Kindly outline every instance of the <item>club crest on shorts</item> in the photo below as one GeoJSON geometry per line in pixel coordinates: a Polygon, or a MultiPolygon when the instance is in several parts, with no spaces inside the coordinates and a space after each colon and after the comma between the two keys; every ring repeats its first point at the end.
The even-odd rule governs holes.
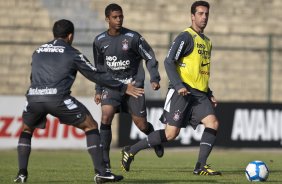
{"type": "Polygon", "coordinates": [[[108,98],[108,91],[103,91],[102,94],[101,99],[103,100],[108,98]]]}
{"type": "Polygon", "coordinates": [[[174,112],[173,119],[175,121],[179,121],[181,114],[182,113],[178,110],[174,112]]]}
{"type": "Polygon", "coordinates": [[[122,50],[127,51],[128,49],[128,40],[124,39],[122,42],[122,50]]]}

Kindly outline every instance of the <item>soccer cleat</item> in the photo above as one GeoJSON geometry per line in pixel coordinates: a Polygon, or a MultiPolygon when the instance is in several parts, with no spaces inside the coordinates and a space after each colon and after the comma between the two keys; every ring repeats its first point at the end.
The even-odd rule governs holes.
{"type": "Polygon", "coordinates": [[[130,153],[129,154],[130,146],[127,146],[123,148],[121,152],[122,156],[121,164],[122,164],[121,166],[124,171],[129,171],[130,169],[130,165],[131,163],[134,159],[134,155],[130,153]]]}
{"type": "Polygon", "coordinates": [[[160,159],[164,154],[164,148],[162,144],[155,146],[154,145],[154,149],[156,154],[160,159]]]}
{"type": "Polygon", "coordinates": [[[19,173],[14,180],[15,183],[23,183],[27,182],[27,175],[21,174],[19,173]]]}
{"type": "Polygon", "coordinates": [[[217,175],[221,175],[221,172],[212,170],[210,167],[210,165],[206,165],[200,168],[195,168],[193,172],[193,174],[198,175],[208,175],[212,176],[217,175]]]}
{"type": "Polygon", "coordinates": [[[110,172],[106,172],[104,175],[98,174],[95,175],[94,180],[96,184],[99,184],[109,182],[118,182],[123,179],[123,176],[121,175],[116,175],[110,172]]]}

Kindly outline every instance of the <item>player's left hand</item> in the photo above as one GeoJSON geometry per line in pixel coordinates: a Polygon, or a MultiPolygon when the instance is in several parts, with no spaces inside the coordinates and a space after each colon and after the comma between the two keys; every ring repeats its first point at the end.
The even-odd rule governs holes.
{"type": "Polygon", "coordinates": [[[186,89],[188,88],[182,87],[184,88],[180,88],[178,91],[178,94],[182,96],[185,96],[191,93],[186,89]]]}
{"type": "Polygon", "coordinates": [[[152,82],[151,85],[153,90],[158,90],[160,88],[160,84],[156,82],[152,82]]]}
{"type": "Polygon", "coordinates": [[[103,95],[99,94],[95,94],[94,100],[97,105],[101,103],[101,96],[103,95]]]}

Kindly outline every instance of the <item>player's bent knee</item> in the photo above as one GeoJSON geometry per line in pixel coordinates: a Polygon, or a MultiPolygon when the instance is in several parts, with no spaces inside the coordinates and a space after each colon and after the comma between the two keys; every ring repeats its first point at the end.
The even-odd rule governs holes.
{"type": "Polygon", "coordinates": [[[178,136],[175,134],[168,134],[170,135],[166,135],[167,140],[169,141],[173,140],[178,136]]]}
{"type": "Polygon", "coordinates": [[[101,121],[105,124],[111,124],[112,120],[114,116],[102,115],[101,121]]]}
{"type": "Polygon", "coordinates": [[[145,132],[146,132],[147,128],[147,125],[144,123],[140,123],[135,125],[139,128],[140,131],[145,132]]]}
{"type": "Polygon", "coordinates": [[[34,128],[31,128],[25,124],[23,124],[22,128],[22,132],[26,132],[30,134],[32,134],[34,130],[34,128]]]}
{"type": "Polygon", "coordinates": [[[174,126],[170,126],[168,122],[165,129],[165,131],[166,137],[168,141],[173,140],[179,135],[180,129],[180,128],[174,126]]]}
{"type": "Polygon", "coordinates": [[[86,132],[87,131],[94,129],[97,129],[98,127],[98,126],[97,122],[93,119],[91,115],[87,115],[84,121],[76,126],[76,127],[81,129],[86,132]]]}
{"type": "Polygon", "coordinates": [[[144,120],[146,119],[139,119],[137,120],[135,119],[133,120],[135,125],[137,126],[140,131],[145,132],[146,132],[146,131],[148,128],[148,123],[144,120]]]}
{"type": "Polygon", "coordinates": [[[218,130],[219,124],[219,122],[217,121],[211,121],[213,122],[206,123],[205,127],[208,128],[215,129],[213,130],[218,130]]]}
{"type": "Polygon", "coordinates": [[[179,132],[173,131],[166,131],[166,137],[168,141],[169,141],[173,140],[178,136],[179,132]]]}

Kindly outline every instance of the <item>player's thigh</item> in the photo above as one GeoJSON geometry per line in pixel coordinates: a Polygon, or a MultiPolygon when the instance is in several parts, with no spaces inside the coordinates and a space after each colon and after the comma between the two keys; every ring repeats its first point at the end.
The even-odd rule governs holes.
{"type": "Polygon", "coordinates": [[[51,102],[49,103],[47,108],[49,109],[51,115],[55,116],[56,117],[60,120],[61,123],[71,125],[76,126],[81,123],[85,121],[87,115],[91,115],[87,108],[80,102],[78,100],[71,96],[69,96],[57,102],[51,102]]]}
{"type": "Polygon", "coordinates": [[[98,129],[98,125],[96,121],[93,118],[91,114],[87,114],[85,119],[82,123],[76,124],[74,126],[81,129],[86,132],[93,129],[98,129]]]}
{"type": "Polygon", "coordinates": [[[165,130],[165,134],[168,141],[173,140],[179,135],[180,130],[181,129],[175,126],[172,126],[168,124],[167,123],[165,130]]]}
{"type": "Polygon", "coordinates": [[[201,121],[204,125],[206,128],[211,128],[217,130],[219,125],[219,123],[215,115],[211,114],[212,115],[209,115],[202,119],[201,121]]]}
{"type": "Polygon", "coordinates": [[[188,119],[190,118],[191,114],[191,95],[188,95],[190,94],[184,96],[180,95],[179,95],[175,90],[171,96],[167,97],[165,105],[163,114],[161,118],[161,120],[162,122],[170,125],[170,126],[174,126],[179,128],[186,127],[188,123],[188,119]]]}
{"type": "Polygon", "coordinates": [[[116,112],[116,110],[117,108],[111,105],[103,105],[101,106],[102,114],[102,118],[101,116],[102,120],[101,118],[102,123],[108,124],[112,124],[111,123],[116,112]]]}
{"type": "Polygon", "coordinates": [[[22,114],[23,122],[26,125],[30,128],[32,129],[37,128],[45,128],[46,124],[46,117],[48,113],[45,109],[44,107],[44,103],[34,102],[28,102],[28,100],[22,114]]]}
{"type": "Polygon", "coordinates": [[[132,116],[131,114],[132,120],[134,123],[138,128],[140,130],[143,132],[147,130],[148,126],[147,118],[145,117],[137,116],[132,114],[132,116]]]}
{"type": "Polygon", "coordinates": [[[141,117],[138,119],[143,120],[144,122],[144,118],[146,119],[147,114],[146,110],[146,106],[145,95],[143,95],[137,98],[131,96],[127,96],[127,102],[128,112],[133,115],[132,116],[136,117],[136,120],[138,120],[137,116],[138,117],[141,117]]]}
{"type": "Polygon", "coordinates": [[[101,102],[102,107],[104,105],[110,105],[117,108],[118,107],[120,106],[122,102],[122,98],[123,98],[120,92],[116,90],[113,90],[108,88],[104,88],[103,93],[102,91],[101,102]]]}
{"type": "Polygon", "coordinates": [[[116,112],[119,112],[119,108],[122,102],[122,96],[120,92],[116,90],[113,90],[105,87],[102,93],[101,104],[102,114],[101,121],[106,124],[111,124],[113,118],[116,112]]]}
{"type": "Polygon", "coordinates": [[[192,114],[191,123],[194,124],[198,124],[201,122],[205,124],[212,121],[213,122],[216,120],[214,107],[213,107],[211,102],[208,97],[204,95],[205,96],[196,96],[194,99],[194,101],[192,109],[192,114]]]}

